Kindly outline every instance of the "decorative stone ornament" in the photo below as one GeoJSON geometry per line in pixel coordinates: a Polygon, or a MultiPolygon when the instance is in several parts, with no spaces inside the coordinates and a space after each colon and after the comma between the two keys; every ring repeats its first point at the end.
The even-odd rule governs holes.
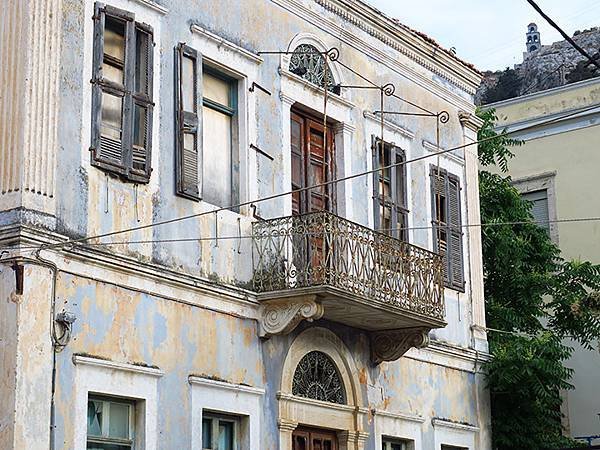
{"type": "Polygon", "coordinates": [[[430,330],[426,328],[411,328],[407,329],[389,330],[377,332],[372,332],[370,336],[371,346],[371,358],[374,364],[378,364],[385,361],[394,361],[400,358],[412,347],[419,348],[424,348],[429,344],[430,340],[428,334],[430,330]]]}
{"type": "Polygon", "coordinates": [[[267,338],[273,335],[280,334],[287,334],[294,330],[302,320],[307,320],[311,322],[319,319],[323,316],[324,310],[323,306],[316,301],[316,296],[311,295],[309,296],[304,296],[263,301],[260,308],[260,337],[267,338]]]}
{"type": "Polygon", "coordinates": [[[292,388],[292,394],[298,396],[326,402],[341,404],[346,404],[346,396],[344,386],[334,362],[325,353],[318,351],[311,351],[302,358],[295,369],[292,388]]]}

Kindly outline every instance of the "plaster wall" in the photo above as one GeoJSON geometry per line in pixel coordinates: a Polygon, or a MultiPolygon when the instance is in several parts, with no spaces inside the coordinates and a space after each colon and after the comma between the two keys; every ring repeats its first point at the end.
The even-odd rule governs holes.
{"type": "MultiPolygon", "coordinates": [[[[367,334],[325,321],[302,325],[290,335],[260,341],[257,330],[258,306],[254,293],[247,289],[252,276],[251,241],[242,237],[251,234],[252,210],[245,205],[237,211],[224,211],[105,238],[104,242],[199,239],[185,242],[139,242],[41,252],[59,265],[55,304],[76,316],[70,344],[56,356],[56,420],[53,441],[57,449],[81,449],[81,404],[88,392],[95,392],[104,380],[124,396],[120,379],[148,415],[150,403],[158,405],[154,430],[144,430],[147,448],[190,449],[202,403],[194,400],[192,379],[221,382],[217,389],[235,391],[241,385],[255,389],[243,413],[253,425],[260,414],[260,444],[250,450],[279,449],[278,397],[286,355],[298,335],[312,326],[323,326],[338,336],[354,366],[362,431],[353,449],[376,449],[386,428],[379,425],[373,410],[383,411],[398,427],[419,434],[409,438],[429,449],[443,444],[464,444],[463,439],[443,430],[462,425],[470,440],[469,449],[489,449],[489,413],[478,366],[486,350],[481,313],[481,272],[469,269],[477,263],[477,235],[464,237],[466,293],[446,290],[447,328],[434,332],[431,349],[410,352],[397,362],[371,366],[367,334]],[[473,325],[479,325],[482,346],[476,348],[473,325]],[[215,234],[231,238],[214,241],[215,234]]],[[[440,148],[447,149],[474,138],[458,115],[475,111],[471,99],[479,77],[475,72],[418,36],[377,17],[373,10],[358,2],[280,0],[243,2],[231,0],[179,0],[156,3],[150,0],[110,0],[111,5],[135,13],[137,20],[154,28],[154,100],[152,174],[149,184],[133,185],[107,175],[89,164],[93,1],[63,0],[56,2],[49,30],[61,39],[54,106],[59,109],[55,144],[34,147],[57,163],[46,166],[57,180],[50,211],[21,202],[0,211],[0,242],[39,242],[96,235],[178,217],[210,212],[216,206],[175,196],[174,121],[174,50],[179,41],[187,43],[238,79],[239,115],[239,200],[243,202],[289,190],[289,110],[296,100],[317,112],[323,107],[322,92],[289,74],[284,58],[257,54],[261,51],[284,50],[296,36],[311,36],[325,48],[338,47],[341,61],[378,83],[394,83],[398,95],[431,111],[449,111],[449,122],[440,127],[440,148]],[[266,88],[272,95],[248,88],[255,82],[266,88]],[[266,151],[272,160],[250,149],[250,143],[266,151]]],[[[21,347],[8,326],[0,337],[8,343],[2,354],[9,373],[0,390],[0,397],[10,403],[24,391],[22,409],[15,408],[15,426],[1,429],[0,442],[19,442],[14,448],[40,448],[48,439],[51,356],[48,324],[50,289],[47,272],[29,267],[26,277],[32,279],[23,326],[28,331],[21,347]],[[14,365],[17,378],[9,378],[14,365]]],[[[371,135],[379,133],[373,111],[381,108],[378,91],[343,89],[341,98],[332,98],[327,111],[334,119],[340,176],[371,170],[371,135]]],[[[429,167],[433,162],[461,179],[463,223],[467,223],[478,209],[476,181],[461,150],[413,163],[409,170],[411,243],[432,249],[429,167]]],[[[388,116],[383,137],[403,145],[409,159],[426,156],[437,150],[435,119],[414,116],[388,116]]],[[[373,226],[371,176],[349,180],[339,190],[346,218],[373,226]]],[[[259,203],[257,211],[264,219],[291,214],[291,202],[285,197],[259,203]]],[[[361,79],[340,67],[334,72],[341,84],[363,84],[361,79]]],[[[0,299],[11,299],[10,270],[3,267],[0,299]]],[[[1,306],[7,321],[18,320],[16,306],[8,301],[1,306]]],[[[386,99],[385,109],[412,110],[398,99],[386,99]]],[[[9,167],[17,167],[23,156],[11,146],[9,167]]],[[[0,205],[12,193],[0,191],[0,205]]],[[[36,98],[43,104],[43,90],[36,98]]]]}

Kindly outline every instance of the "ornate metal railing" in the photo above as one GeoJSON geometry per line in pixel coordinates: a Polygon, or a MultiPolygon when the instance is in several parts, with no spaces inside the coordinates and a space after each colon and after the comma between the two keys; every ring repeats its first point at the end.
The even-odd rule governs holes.
{"type": "Polygon", "coordinates": [[[260,293],[323,286],[330,286],[358,296],[438,319],[444,319],[443,281],[442,262],[440,255],[404,242],[327,212],[315,212],[297,216],[291,216],[257,222],[253,225],[253,241],[254,289],[260,293]]]}

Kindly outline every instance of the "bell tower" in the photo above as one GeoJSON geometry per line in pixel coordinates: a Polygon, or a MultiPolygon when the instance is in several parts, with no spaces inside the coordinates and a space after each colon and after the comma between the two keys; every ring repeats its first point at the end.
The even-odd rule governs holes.
{"type": "Polygon", "coordinates": [[[526,34],[527,42],[526,40],[527,54],[538,50],[541,48],[541,38],[540,33],[536,24],[534,23],[530,23],[526,34]]]}

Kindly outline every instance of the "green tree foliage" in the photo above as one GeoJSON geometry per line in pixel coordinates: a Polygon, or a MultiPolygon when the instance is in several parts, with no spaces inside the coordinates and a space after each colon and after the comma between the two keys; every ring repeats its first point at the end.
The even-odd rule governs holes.
{"type": "Polygon", "coordinates": [[[523,83],[522,79],[518,72],[507,67],[500,75],[495,85],[486,91],[482,99],[483,104],[487,104],[512,98],[519,96],[523,83]]]}
{"type": "Polygon", "coordinates": [[[600,302],[600,267],[587,262],[565,261],[560,257],[560,250],[550,239],[546,230],[533,223],[530,203],[521,197],[506,175],[499,175],[486,170],[489,166],[498,166],[503,174],[507,172],[509,159],[513,156],[510,148],[522,144],[506,136],[506,132],[497,133],[493,130],[496,119],[494,111],[478,112],[484,123],[478,135],[479,140],[497,136],[479,145],[480,178],[481,222],[487,224],[482,230],[487,325],[491,330],[488,335],[492,359],[486,366],[486,374],[492,401],[492,429],[494,450],[537,450],[554,449],[578,445],[561,434],[560,391],[572,388],[569,382],[572,371],[563,364],[573,350],[563,342],[566,337],[571,337],[589,348],[600,335],[600,319],[597,313],[600,302]]]}

